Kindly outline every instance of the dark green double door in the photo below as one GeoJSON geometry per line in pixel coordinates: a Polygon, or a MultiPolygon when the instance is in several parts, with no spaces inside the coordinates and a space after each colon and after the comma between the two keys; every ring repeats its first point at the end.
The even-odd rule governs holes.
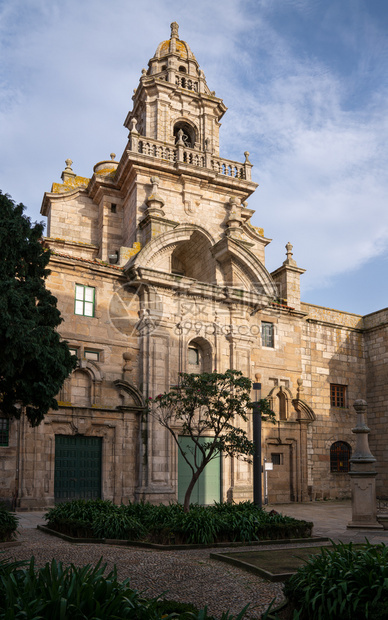
{"type": "Polygon", "coordinates": [[[54,490],[55,502],[61,502],[80,498],[87,499],[95,499],[101,497],[101,470],[102,438],[95,437],[55,435],[55,473],[54,490]]]}

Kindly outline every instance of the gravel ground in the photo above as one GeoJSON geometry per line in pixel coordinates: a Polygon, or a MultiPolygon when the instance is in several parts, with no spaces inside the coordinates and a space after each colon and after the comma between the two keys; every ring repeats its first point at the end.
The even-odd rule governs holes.
{"type": "MultiPolygon", "coordinates": [[[[77,565],[96,564],[101,556],[109,571],[116,563],[119,579],[129,578],[132,587],[151,597],[167,593],[165,597],[184,602],[190,602],[201,608],[207,605],[210,614],[220,617],[225,610],[237,615],[249,602],[249,608],[245,619],[258,619],[275,597],[277,605],[283,600],[282,583],[272,583],[244,571],[209,558],[210,549],[185,551],[164,551],[146,550],[132,547],[92,544],[72,544],[37,530],[22,528],[19,538],[22,545],[4,550],[4,556],[23,561],[34,555],[37,566],[41,566],[53,558],[66,564],[73,563],[77,565]]],[[[226,547],[216,551],[225,552],[230,548],[226,547]]]]}

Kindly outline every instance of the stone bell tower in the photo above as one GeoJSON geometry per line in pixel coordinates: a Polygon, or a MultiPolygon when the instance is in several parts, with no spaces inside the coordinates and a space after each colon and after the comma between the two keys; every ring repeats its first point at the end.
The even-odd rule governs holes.
{"type": "Polygon", "coordinates": [[[160,43],[153,58],[148,62],[148,70],[143,69],[139,85],[133,97],[133,109],[126,118],[124,125],[131,130],[135,127],[138,133],[148,138],[166,143],[172,146],[179,145],[219,155],[219,122],[227,109],[220,98],[215,97],[215,93],[210,91],[206,83],[205,77],[187,43],[179,39],[177,22],[172,22],[171,27],[171,38],[160,43]]]}

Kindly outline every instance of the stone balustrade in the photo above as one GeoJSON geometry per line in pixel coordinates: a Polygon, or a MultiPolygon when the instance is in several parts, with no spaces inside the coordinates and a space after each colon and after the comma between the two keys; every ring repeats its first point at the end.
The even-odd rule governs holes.
{"type": "Polygon", "coordinates": [[[144,155],[167,161],[174,163],[179,162],[197,167],[210,169],[218,174],[239,179],[251,180],[251,165],[249,161],[242,163],[213,156],[207,151],[203,151],[179,145],[173,146],[169,146],[160,141],[147,138],[141,136],[135,131],[131,131],[129,145],[131,151],[144,155]]]}
{"type": "Polygon", "coordinates": [[[137,149],[132,147],[131,150],[146,155],[165,160],[172,162],[176,162],[176,148],[174,148],[167,146],[163,143],[153,140],[143,138],[139,138],[137,142],[137,149]]]}
{"type": "Polygon", "coordinates": [[[198,82],[186,75],[181,75],[177,74],[175,77],[175,82],[177,86],[187,89],[191,91],[198,92],[198,82]]]}

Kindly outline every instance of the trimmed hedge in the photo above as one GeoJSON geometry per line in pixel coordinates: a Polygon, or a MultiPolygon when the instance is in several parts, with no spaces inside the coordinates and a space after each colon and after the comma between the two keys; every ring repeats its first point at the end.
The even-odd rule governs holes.
{"type": "Polygon", "coordinates": [[[163,544],[211,544],[227,542],[243,542],[306,537],[311,536],[313,524],[282,515],[275,511],[267,512],[258,508],[251,502],[236,504],[218,503],[208,507],[193,505],[188,513],[184,513],[182,504],[161,505],[157,506],[147,503],[131,504],[118,506],[109,501],[97,500],[74,500],[56,506],[45,515],[49,527],[54,530],[76,538],[102,538],[141,541],[163,544]]]}

